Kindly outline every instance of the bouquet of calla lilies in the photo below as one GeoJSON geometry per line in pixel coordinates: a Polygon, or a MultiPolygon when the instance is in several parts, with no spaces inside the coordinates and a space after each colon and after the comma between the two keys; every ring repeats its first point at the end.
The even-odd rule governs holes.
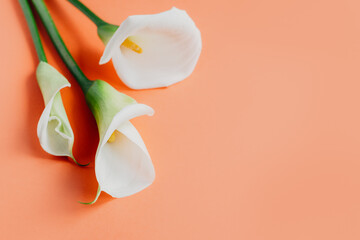
{"type": "MultiPolygon", "coordinates": [[[[132,98],[118,91],[105,81],[101,80],[90,80],[86,77],[73,58],[62,40],[43,0],[19,0],[29,27],[39,60],[39,64],[36,71],[36,77],[44,99],[45,107],[37,127],[37,134],[43,150],[55,156],[67,156],[80,166],[86,166],[78,163],[73,155],[72,150],[74,142],[74,135],[61,98],[60,90],[71,85],[66,78],[48,63],[39,34],[31,4],[39,16],[50,38],[61,58],[80,86],[84,94],[88,106],[91,110],[96,121],[100,138],[95,158],[95,172],[98,183],[98,190],[94,200],[82,204],[94,204],[103,190],[116,199],[134,194],[146,188],[154,181],[155,173],[151,159],[146,147],[138,131],[129,121],[133,118],[144,115],[153,115],[154,111],[151,107],[137,102],[132,98]]],[[[129,16],[120,26],[107,23],[97,16],[78,0],[67,0],[86,15],[97,27],[98,35],[105,45],[104,53],[98,63],[103,64],[111,60],[118,75],[125,85],[133,89],[144,89],[166,87],[183,80],[191,74],[198,60],[202,46],[200,31],[185,11],[175,8],[158,14],[129,16]]]]}

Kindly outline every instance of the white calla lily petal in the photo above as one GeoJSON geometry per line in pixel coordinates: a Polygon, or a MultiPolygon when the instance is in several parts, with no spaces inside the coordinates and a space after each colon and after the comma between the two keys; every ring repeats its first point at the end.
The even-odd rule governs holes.
{"type": "Polygon", "coordinates": [[[155,172],[149,154],[141,137],[134,126],[128,120],[134,117],[146,114],[150,115],[154,114],[152,108],[142,104],[134,104],[126,107],[115,116],[99,146],[96,157],[95,168],[96,176],[100,186],[101,190],[106,192],[112,196],[118,198],[128,196],[141,191],[152,183],[155,177],[155,172]],[[108,139],[115,131],[115,141],[110,143],[108,139]]]}
{"type": "Polygon", "coordinates": [[[50,65],[44,62],[40,62],[36,72],[37,79],[42,93],[45,104],[45,108],[38,123],[37,134],[41,145],[44,150],[50,154],[57,156],[67,156],[73,158],[72,149],[74,141],[74,136],[64,108],[60,93],[60,90],[65,87],[70,87],[70,84],[65,77],[60,74],[57,70],[50,65]]]}
{"type": "Polygon", "coordinates": [[[202,45],[200,32],[193,21],[184,10],[180,10],[176,8],[158,14],[148,15],[137,15],[128,17],[120,26],[109,41],[101,58],[100,65],[112,60],[117,73],[123,82],[129,87],[135,89],[141,89],[163,87],[169,86],[184,79],[190,75],[193,71],[200,55],[202,45]],[[142,53],[135,52],[121,45],[128,37],[142,49],[142,53]]]}
{"type": "Polygon", "coordinates": [[[155,173],[151,159],[144,143],[141,137],[134,126],[128,121],[133,118],[144,115],[153,115],[154,112],[152,108],[146,105],[137,103],[131,98],[117,91],[104,81],[96,80],[86,95],[87,102],[95,117],[99,130],[100,140],[95,159],[95,172],[99,185],[99,189],[117,198],[128,196],[138,192],[149,186],[154,181],[155,173]],[[110,143],[109,138],[115,138],[110,143]]]}

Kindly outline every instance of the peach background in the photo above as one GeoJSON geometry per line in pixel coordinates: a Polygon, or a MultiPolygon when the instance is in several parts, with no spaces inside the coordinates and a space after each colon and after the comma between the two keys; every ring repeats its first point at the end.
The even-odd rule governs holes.
{"type": "MultiPolygon", "coordinates": [[[[43,108],[42,98],[34,76],[37,59],[27,26],[16,0],[1,1],[0,14],[1,78],[0,99],[1,108],[0,161],[0,239],[125,239],[129,240],[238,239],[254,240],[273,239],[360,239],[360,67],[360,2],[356,0],[329,1],[325,0],[226,0],[218,1],[196,0],[136,0],[132,1],[104,0],[83,0],[86,4],[106,20],[119,24],[129,15],[161,12],[175,6],[187,10],[201,30],[203,39],[203,51],[194,73],[186,80],[167,89],[132,91],[119,82],[111,63],[101,67],[97,65],[104,46],[97,37],[94,25],[68,3],[62,0],[47,1],[58,28],[74,56],[89,77],[104,79],[121,91],[156,109],[156,116],[138,118],[133,121],[146,143],[156,168],[157,178],[151,187],[133,196],[121,199],[113,199],[104,192],[94,206],[82,206],[75,201],[90,201],[94,197],[97,185],[92,164],[87,168],[80,168],[63,158],[51,157],[40,148],[36,135],[36,125],[43,108]]],[[[45,36],[46,50],[51,63],[67,76],[74,87],[61,91],[76,138],[74,154],[83,163],[93,160],[98,139],[95,122],[86,106],[80,89],[68,72],[45,36]]]]}

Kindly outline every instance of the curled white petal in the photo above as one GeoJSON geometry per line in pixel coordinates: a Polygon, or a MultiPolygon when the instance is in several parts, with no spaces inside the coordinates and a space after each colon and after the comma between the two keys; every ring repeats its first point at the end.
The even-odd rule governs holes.
{"type": "Polygon", "coordinates": [[[45,108],[38,123],[37,130],[37,134],[41,145],[44,150],[50,154],[57,156],[68,156],[73,158],[72,151],[74,140],[74,136],[69,122],[61,99],[60,90],[66,87],[70,87],[70,83],[55,69],[45,62],[41,62],[37,69],[37,79],[44,98],[45,108]]]}
{"type": "Polygon", "coordinates": [[[155,171],[150,156],[142,139],[135,127],[128,121],[132,118],[143,115],[151,115],[155,112],[148,106],[141,104],[132,104],[125,107],[117,113],[104,133],[100,133],[100,141],[95,160],[95,172],[101,191],[105,191],[112,196],[118,198],[128,196],[141,191],[152,183],[155,177],[155,171]],[[108,140],[115,131],[115,141],[110,143],[108,140]]]}
{"type": "Polygon", "coordinates": [[[152,15],[136,15],[128,17],[120,26],[109,41],[101,58],[100,64],[104,64],[112,59],[116,72],[124,83],[131,88],[136,89],[141,89],[163,87],[171,85],[184,79],[190,75],[193,71],[200,55],[202,45],[200,32],[193,21],[184,10],[180,10],[176,8],[172,8],[171,10],[152,15]],[[121,45],[127,37],[131,37],[143,50],[141,54],[135,52],[121,45]]]}

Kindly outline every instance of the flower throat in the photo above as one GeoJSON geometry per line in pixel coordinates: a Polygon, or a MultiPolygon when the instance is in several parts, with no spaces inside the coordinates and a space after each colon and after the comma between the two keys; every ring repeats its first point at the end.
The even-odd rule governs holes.
{"type": "Polygon", "coordinates": [[[136,44],[131,38],[132,37],[129,37],[124,40],[124,42],[120,45],[127,48],[135,52],[140,54],[143,51],[141,47],[136,44]]]}

